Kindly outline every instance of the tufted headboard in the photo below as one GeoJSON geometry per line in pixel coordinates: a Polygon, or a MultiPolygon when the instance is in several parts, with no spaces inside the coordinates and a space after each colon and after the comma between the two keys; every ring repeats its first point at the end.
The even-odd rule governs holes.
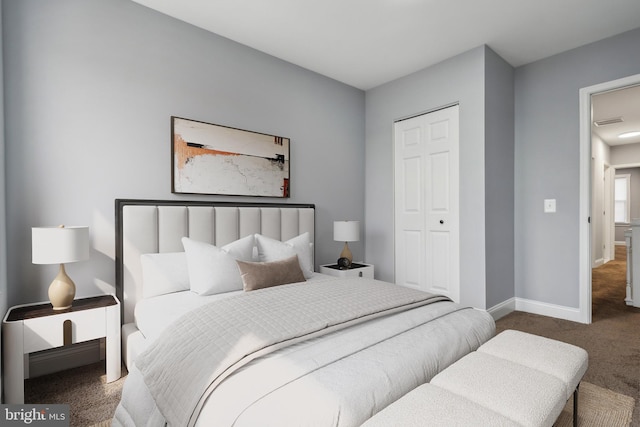
{"type": "Polygon", "coordinates": [[[180,239],[185,236],[220,246],[251,234],[259,233],[271,238],[285,241],[302,233],[309,232],[311,242],[314,243],[315,217],[315,206],[311,204],[285,204],[212,202],[200,201],[115,199],[116,246],[116,293],[123,307],[122,318],[126,324],[134,321],[133,315],[136,302],[142,298],[142,279],[140,260],[140,255],[146,253],[180,252],[184,250],[180,239]]]}

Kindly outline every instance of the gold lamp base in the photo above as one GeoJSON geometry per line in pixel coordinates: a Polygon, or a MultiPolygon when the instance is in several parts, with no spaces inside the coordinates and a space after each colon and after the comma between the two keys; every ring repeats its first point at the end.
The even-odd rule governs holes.
{"type": "Polygon", "coordinates": [[[54,310],[61,310],[70,308],[75,297],[76,288],[74,283],[65,272],[64,264],[60,264],[58,275],[55,278],[50,285],[48,291],[49,298],[54,310]]]}
{"type": "Polygon", "coordinates": [[[346,241],[343,249],[340,255],[340,258],[345,258],[349,260],[349,264],[350,266],[353,260],[352,254],[348,246],[348,244],[346,241]]]}

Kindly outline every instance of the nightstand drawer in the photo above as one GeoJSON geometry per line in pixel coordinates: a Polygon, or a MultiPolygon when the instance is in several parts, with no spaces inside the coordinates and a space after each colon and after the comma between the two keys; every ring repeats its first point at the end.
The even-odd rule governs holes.
{"type": "Polygon", "coordinates": [[[24,348],[23,350],[25,354],[42,350],[63,346],[64,344],[64,329],[63,325],[66,320],[71,320],[71,343],[75,343],[82,342],[106,336],[106,314],[104,309],[96,309],[69,313],[65,313],[44,317],[29,319],[24,320],[24,348]]]}

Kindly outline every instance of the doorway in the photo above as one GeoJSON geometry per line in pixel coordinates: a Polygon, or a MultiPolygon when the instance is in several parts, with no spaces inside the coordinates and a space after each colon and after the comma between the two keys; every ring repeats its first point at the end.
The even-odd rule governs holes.
{"type": "MultiPolygon", "coordinates": [[[[580,90],[580,209],[579,228],[580,232],[579,243],[579,255],[580,317],[582,323],[592,323],[592,290],[593,240],[598,236],[594,236],[592,228],[592,219],[601,213],[593,211],[594,187],[594,168],[592,144],[593,96],[626,88],[640,85],[640,74],[584,88],[580,90]]],[[[616,168],[615,161],[611,161],[611,167],[616,168]]],[[[609,241],[611,241],[613,236],[610,230],[609,241]]]]}

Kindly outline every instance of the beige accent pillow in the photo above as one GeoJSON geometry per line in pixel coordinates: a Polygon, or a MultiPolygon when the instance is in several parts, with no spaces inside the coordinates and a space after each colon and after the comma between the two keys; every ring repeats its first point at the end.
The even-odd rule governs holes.
{"type": "Polygon", "coordinates": [[[299,282],[304,282],[305,278],[299,263],[297,254],[288,258],[276,261],[268,262],[249,262],[236,260],[242,279],[244,291],[250,291],[280,285],[299,282]]]}

